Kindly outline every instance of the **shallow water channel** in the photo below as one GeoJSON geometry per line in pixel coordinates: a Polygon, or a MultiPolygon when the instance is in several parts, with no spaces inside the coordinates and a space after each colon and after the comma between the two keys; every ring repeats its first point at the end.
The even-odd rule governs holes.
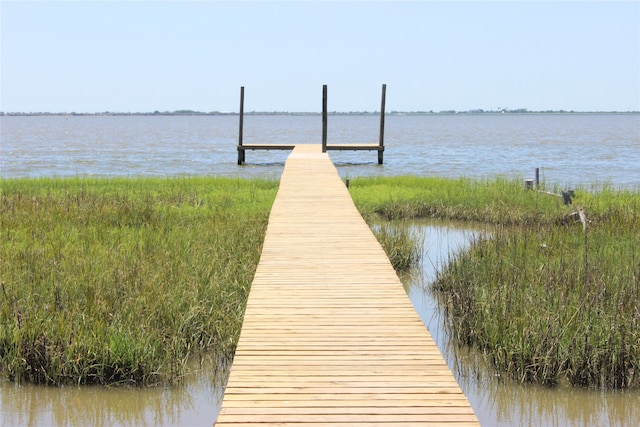
{"type": "MultiPolygon", "coordinates": [[[[474,409],[483,426],[619,426],[636,425],[640,417],[640,393],[592,391],[563,387],[552,389],[519,384],[503,379],[484,363],[482,357],[474,353],[456,350],[449,339],[437,301],[428,289],[428,284],[434,280],[436,273],[455,251],[462,250],[475,232],[466,226],[417,222],[412,226],[425,242],[421,269],[403,278],[408,295],[443,354],[474,409]]],[[[182,386],[135,389],[70,386],[59,388],[15,384],[0,380],[0,426],[86,425],[99,426],[152,425],[211,426],[217,418],[228,367],[218,365],[212,356],[194,362],[195,373],[186,378],[182,386]]]]}
{"type": "Polygon", "coordinates": [[[407,293],[445,358],[483,426],[632,426],[638,425],[640,418],[640,391],[620,392],[582,389],[564,386],[549,388],[517,383],[501,377],[485,362],[479,353],[456,349],[444,326],[443,310],[439,306],[436,298],[428,288],[430,283],[436,279],[436,274],[448,261],[451,255],[465,248],[475,235],[483,230],[470,230],[468,224],[416,222],[413,227],[424,241],[421,271],[403,279],[407,293]]]}

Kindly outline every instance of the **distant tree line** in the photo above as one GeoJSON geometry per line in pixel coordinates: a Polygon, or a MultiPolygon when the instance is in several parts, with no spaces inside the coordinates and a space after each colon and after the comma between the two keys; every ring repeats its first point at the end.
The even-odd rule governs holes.
{"type": "MultiPolygon", "coordinates": [[[[471,110],[447,110],[435,111],[431,110],[407,111],[390,111],[385,114],[390,116],[399,115],[462,115],[466,114],[470,115],[493,114],[639,114],[640,111],[590,111],[556,110],[531,111],[525,108],[512,109],[501,108],[494,110],[475,109],[471,110]]],[[[189,110],[161,111],[157,110],[152,112],[112,112],[108,111],[93,113],[63,112],[54,113],[50,112],[0,112],[0,116],[198,116],[215,116],[238,115],[238,112],[229,112],[217,111],[205,112],[189,110]]],[[[243,114],[248,115],[289,115],[293,116],[306,115],[321,115],[321,112],[298,112],[276,111],[250,111],[243,114]]],[[[329,111],[328,115],[335,115],[346,116],[379,115],[379,111],[351,111],[347,112],[329,111]]]]}

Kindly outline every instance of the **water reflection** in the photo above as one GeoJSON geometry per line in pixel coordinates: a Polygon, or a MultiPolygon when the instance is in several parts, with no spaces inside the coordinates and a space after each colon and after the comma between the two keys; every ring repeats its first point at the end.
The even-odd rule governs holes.
{"type": "Polygon", "coordinates": [[[184,384],[176,387],[138,388],[79,387],[69,386],[60,388],[37,386],[27,384],[19,385],[7,382],[0,382],[0,425],[5,426],[89,425],[94,426],[182,426],[187,425],[211,426],[217,417],[221,403],[224,383],[228,374],[228,366],[217,362],[215,357],[207,355],[191,365],[193,372],[184,379],[184,384]]]}
{"type": "Polygon", "coordinates": [[[444,325],[444,312],[436,297],[428,288],[438,272],[450,259],[451,255],[467,246],[474,234],[487,232],[479,227],[472,231],[467,224],[420,222],[413,223],[413,228],[425,241],[421,270],[413,272],[402,279],[410,299],[439,347],[462,389],[468,398],[482,425],[487,426],[546,426],[550,427],[569,426],[625,426],[636,425],[640,419],[640,391],[620,391],[587,390],[565,386],[550,388],[520,384],[497,375],[480,354],[466,349],[456,349],[444,325]]]}

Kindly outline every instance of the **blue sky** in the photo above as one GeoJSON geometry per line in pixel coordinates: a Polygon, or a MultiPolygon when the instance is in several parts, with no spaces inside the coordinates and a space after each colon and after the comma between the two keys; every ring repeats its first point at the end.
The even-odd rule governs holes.
{"type": "Polygon", "coordinates": [[[640,110],[640,1],[507,1],[497,2],[475,1],[390,1],[322,2],[123,1],[0,1],[1,26],[0,110],[7,112],[140,112],[188,109],[203,111],[238,111],[240,86],[245,86],[245,111],[321,111],[322,84],[328,84],[328,106],[331,111],[377,111],[380,106],[381,83],[387,83],[387,111],[496,109],[501,108],[538,110],[613,111],[640,110]]]}

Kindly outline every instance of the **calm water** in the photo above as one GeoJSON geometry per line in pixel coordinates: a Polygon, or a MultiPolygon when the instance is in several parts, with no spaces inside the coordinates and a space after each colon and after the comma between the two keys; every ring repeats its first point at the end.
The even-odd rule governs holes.
{"type": "MultiPolygon", "coordinates": [[[[540,167],[542,179],[570,188],[578,184],[593,185],[609,183],[619,187],[640,188],[640,115],[587,115],[459,116],[387,116],[385,164],[379,167],[375,153],[330,152],[342,177],[412,174],[452,177],[483,177],[502,176],[532,178],[535,167],[540,167]]],[[[164,176],[189,175],[264,176],[278,178],[287,152],[247,152],[248,165],[237,167],[237,116],[138,117],[69,117],[1,117],[0,176],[164,176]]],[[[408,280],[407,293],[440,348],[484,426],[617,426],[634,425],[640,417],[640,394],[544,388],[517,385],[497,378],[475,354],[455,354],[440,316],[437,302],[425,289],[450,252],[465,247],[470,231],[451,225],[416,224],[425,239],[424,268],[408,280]]],[[[11,384],[0,380],[0,425],[211,425],[217,416],[226,371],[207,359],[182,387],[135,390],[67,387],[60,389],[11,384]]],[[[245,143],[321,143],[321,116],[246,116],[245,143]]],[[[329,116],[329,142],[372,143],[377,142],[378,117],[329,116]]]]}
{"type": "MultiPolygon", "coordinates": [[[[577,185],[610,183],[616,186],[640,187],[640,114],[630,115],[475,115],[387,116],[385,123],[385,165],[378,166],[375,152],[330,152],[343,177],[412,174],[451,177],[489,177],[498,176],[533,178],[535,168],[540,168],[542,180],[569,188],[577,185]]],[[[29,176],[124,176],[147,175],[165,176],[184,175],[265,176],[278,178],[288,152],[248,152],[246,166],[237,167],[238,116],[79,116],[11,117],[1,117],[0,173],[2,177],[29,176]]],[[[321,116],[280,116],[245,116],[244,143],[321,143],[321,116]]],[[[378,143],[379,118],[375,116],[330,116],[328,120],[328,143],[378,143]]]]}
{"type": "Polygon", "coordinates": [[[640,391],[626,392],[588,390],[563,386],[548,388],[516,383],[499,377],[480,355],[456,349],[444,325],[443,311],[435,297],[428,289],[429,284],[435,280],[437,272],[445,265],[451,254],[464,249],[480,230],[469,230],[469,224],[437,223],[426,221],[417,221],[414,227],[424,240],[424,245],[421,270],[414,272],[413,277],[402,278],[408,295],[446,360],[483,426],[509,427],[513,426],[544,427],[555,427],[636,426],[640,424],[640,391]]]}

